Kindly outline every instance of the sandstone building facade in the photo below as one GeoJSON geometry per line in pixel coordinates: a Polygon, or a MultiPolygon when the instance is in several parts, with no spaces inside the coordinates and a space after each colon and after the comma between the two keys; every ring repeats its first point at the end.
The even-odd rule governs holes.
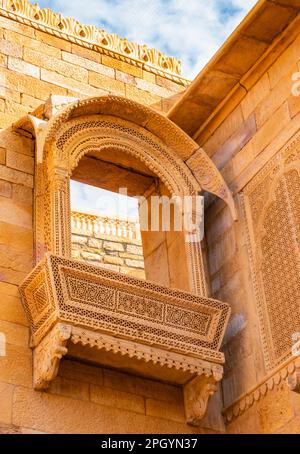
{"type": "Polygon", "coordinates": [[[27,0],[0,0],[0,432],[7,433],[300,433],[300,324],[299,185],[300,115],[300,4],[298,0],[261,0],[192,83],[181,76],[178,61],[153,50],[30,4],[27,0]],[[184,196],[205,195],[205,237],[201,244],[185,242],[186,232],[142,232],[141,240],[134,226],[113,226],[114,238],[92,215],[70,212],[70,178],[113,191],[126,185],[130,195],[143,195],[146,201],[154,194],[184,196]]]}
{"type": "Polygon", "coordinates": [[[138,222],[117,218],[107,218],[88,213],[84,213],[76,211],[72,211],[71,216],[71,229],[72,237],[71,256],[75,259],[79,259],[87,262],[93,265],[101,265],[103,267],[135,277],[145,279],[143,248],[142,244],[140,226],[138,222]]]}

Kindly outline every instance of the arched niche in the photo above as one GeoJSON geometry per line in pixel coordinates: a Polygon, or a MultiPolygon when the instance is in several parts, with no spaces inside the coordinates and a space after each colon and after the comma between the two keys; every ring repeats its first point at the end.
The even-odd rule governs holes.
{"type": "MultiPolygon", "coordinates": [[[[108,153],[112,150],[120,155],[128,156],[133,160],[141,162],[161,185],[164,191],[170,195],[180,197],[189,196],[193,197],[206,190],[222,197],[234,213],[234,207],[231,195],[222,177],[212,162],[202,149],[177,126],[156,111],[124,98],[111,96],[104,96],[70,103],[63,111],[57,113],[45,124],[29,119],[33,123],[38,145],[35,179],[35,229],[36,261],[40,260],[46,251],[50,251],[69,258],[71,247],[70,208],[70,178],[83,158],[92,154],[108,153]]],[[[184,289],[200,295],[207,295],[207,290],[200,242],[191,242],[184,240],[190,232],[177,232],[164,240],[167,258],[164,262],[156,261],[156,266],[161,269],[167,263],[170,280],[170,286],[184,289]]],[[[147,259],[151,251],[152,233],[146,231],[143,235],[144,253],[147,259]]],[[[146,270],[146,277],[152,279],[151,269],[146,270]]]]}

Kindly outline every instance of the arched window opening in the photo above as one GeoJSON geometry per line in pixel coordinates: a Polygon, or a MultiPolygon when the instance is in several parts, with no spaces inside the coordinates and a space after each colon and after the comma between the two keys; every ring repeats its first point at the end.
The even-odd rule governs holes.
{"type": "Polygon", "coordinates": [[[105,268],[139,278],[145,279],[143,251],[139,219],[138,199],[73,180],[71,180],[71,205],[72,255],[74,259],[82,260],[93,265],[99,265],[105,268]]]}
{"type": "Polygon", "coordinates": [[[186,245],[183,231],[174,231],[175,224],[174,217],[175,208],[172,202],[163,210],[161,201],[163,197],[167,200],[171,200],[171,195],[161,180],[140,160],[114,147],[110,147],[86,153],[79,161],[71,176],[71,201],[72,257],[128,275],[150,280],[171,287],[189,289],[189,279],[187,275],[186,254],[186,245]],[[169,214],[169,226],[165,218],[169,214]]]}

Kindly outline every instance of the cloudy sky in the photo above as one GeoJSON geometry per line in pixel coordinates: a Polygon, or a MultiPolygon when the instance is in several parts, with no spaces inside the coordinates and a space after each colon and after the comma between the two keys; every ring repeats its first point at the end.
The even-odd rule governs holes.
{"type": "MultiPolygon", "coordinates": [[[[51,7],[55,12],[60,12],[65,16],[71,16],[86,24],[93,24],[136,42],[148,45],[178,58],[182,61],[182,74],[186,77],[191,79],[195,77],[200,70],[204,66],[256,2],[256,0],[59,0],[38,0],[40,7],[51,7]]],[[[76,209],[93,211],[114,216],[120,214],[123,218],[127,214],[131,217],[137,217],[137,204],[135,200],[129,202],[127,208],[124,202],[124,197],[119,204],[115,196],[109,198],[107,192],[73,182],[72,187],[72,206],[76,209]]]]}

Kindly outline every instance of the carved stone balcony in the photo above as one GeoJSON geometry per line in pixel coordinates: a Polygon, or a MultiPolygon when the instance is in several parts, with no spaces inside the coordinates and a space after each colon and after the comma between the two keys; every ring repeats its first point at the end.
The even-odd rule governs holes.
{"type": "Polygon", "coordinates": [[[198,425],[205,413],[209,397],[215,392],[218,381],[222,378],[224,357],[219,351],[231,308],[225,303],[133,278],[75,260],[67,259],[51,254],[46,254],[43,260],[26,279],[20,289],[24,306],[31,324],[31,344],[34,354],[34,388],[41,390],[46,389],[57,374],[60,360],[66,355],[79,360],[114,368],[155,379],[183,386],[187,423],[198,425]]]}

